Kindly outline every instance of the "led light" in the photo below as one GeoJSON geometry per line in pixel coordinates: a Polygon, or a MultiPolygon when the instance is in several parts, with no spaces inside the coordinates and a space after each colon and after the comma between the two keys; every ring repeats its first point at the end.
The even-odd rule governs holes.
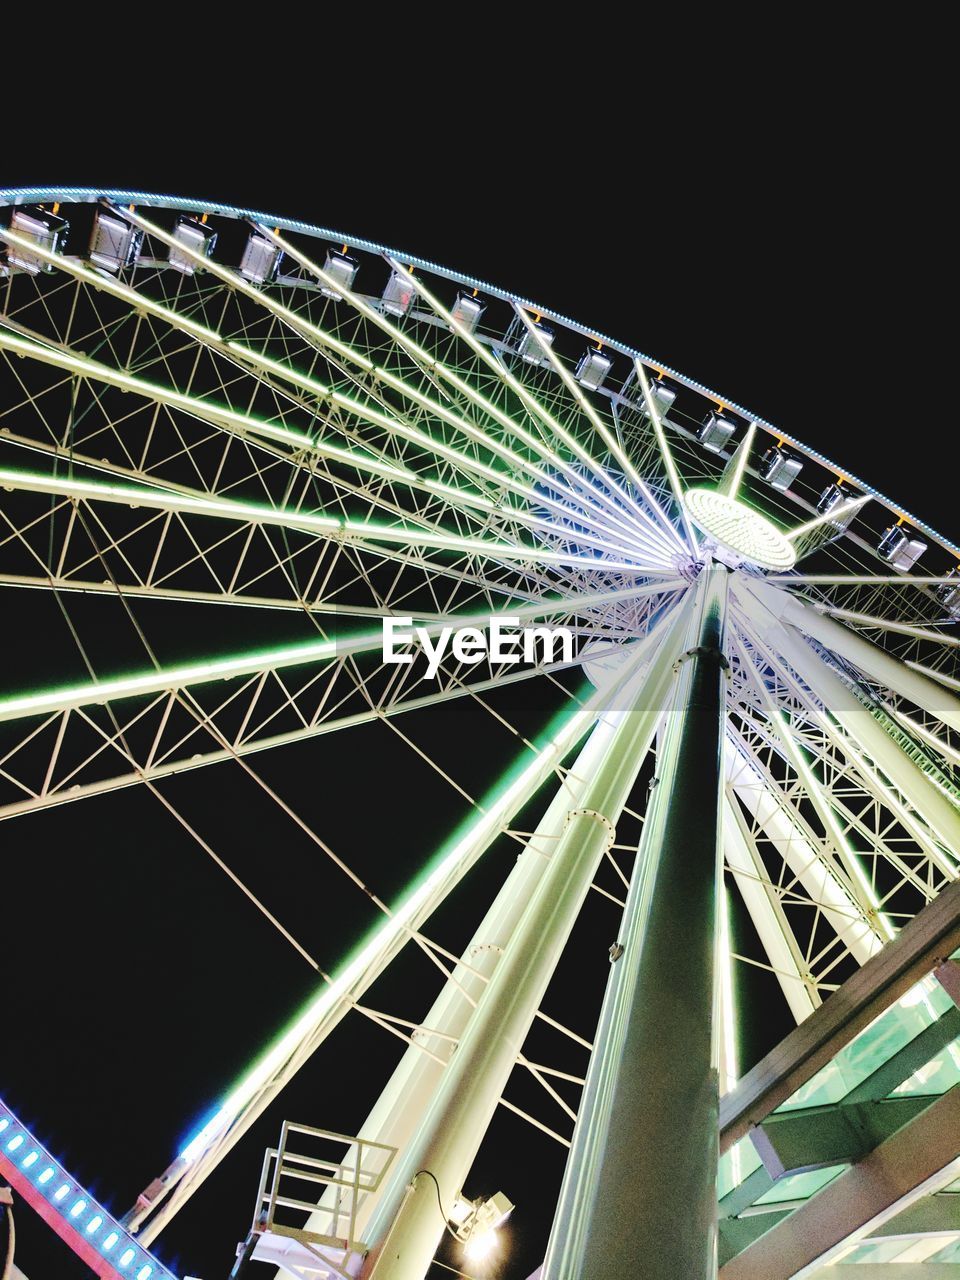
{"type": "Polygon", "coordinates": [[[111,1231],[104,1239],[101,1246],[103,1251],[106,1252],[112,1250],[120,1238],[118,1233],[115,1231],[111,1231]]]}
{"type": "Polygon", "coordinates": [[[0,1134],[8,1127],[10,1122],[7,1118],[2,1118],[0,1121],[0,1134]]]}
{"type": "Polygon", "coordinates": [[[135,1250],[132,1248],[127,1248],[119,1259],[119,1264],[122,1268],[128,1266],[133,1260],[135,1256],[135,1250]]]}
{"type": "Polygon", "coordinates": [[[27,1169],[32,1167],[39,1159],[39,1152],[33,1151],[27,1155],[22,1162],[22,1167],[27,1169]]]}
{"type": "Polygon", "coordinates": [[[79,1217],[80,1215],[86,1207],[86,1199],[81,1198],[73,1205],[70,1211],[70,1216],[74,1218],[79,1217]]]}
{"type": "Polygon", "coordinates": [[[47,1166],[39,1176],[38,1181],[40,1185],[45,1185],[54,1178],[55,1171],[51,1166],[47,1166]]]}
{"type": "Polygon", "coordinates": [[[149,1278],[153,1273],[153,1268],[149,1265],[144,1265],[137,1273],[136,1280],[149,1280],[149,1278]]]}
{"type": "Polygon", "coordinates": [[[787,537],[759,512],[714,490],[698,487],[687,490],[683,496],[684,506],[698,526],[718,543],[736,555],[739,559],[764,568],[775,569],[790,569],[796,561],[796,552],[787,537]]]}
{"type": "Polygon", "coordinates": [[[61,1202],[68,1194],[70,1190],[69,1184],[63,1184],[57,1191],[55,1194],[54,1199],[61,1202]]]}
{"type": "Polygon", "coordinates": [[[15,1152],[24,1142],[24,1138],[22,1134],[17,1135],[8,1142],[5,1149],[10,1152],[15,1152]]]}
{"type": "Polygon", "coordinates": [[[86,1228],[86,1232],[91,1235],[95,1233],[103,1223],[102,1215],[96,1214],[91,1219],[86,1228]]]}

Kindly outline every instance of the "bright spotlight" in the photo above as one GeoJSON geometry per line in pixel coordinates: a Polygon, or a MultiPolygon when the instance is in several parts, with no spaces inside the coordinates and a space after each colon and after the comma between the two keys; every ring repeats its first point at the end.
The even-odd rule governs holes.
{"type": "Polygon", "coordinates": [[[480,1262],[490,1257],[495,1251],[499,1242],[497,1230],[491,1229],[472,1235],[464,1247],[464,1257],[471,1262],[480,1262]]]}

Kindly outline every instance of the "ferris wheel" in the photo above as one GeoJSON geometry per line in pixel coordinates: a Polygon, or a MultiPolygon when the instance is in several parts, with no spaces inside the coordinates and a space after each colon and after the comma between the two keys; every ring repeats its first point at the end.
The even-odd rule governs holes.
{"type": "MultiPolygon", "coordinates": [[[[546,1253],[543,1280],[590,1274],[584,1260],[617,1235],[624,1260],[654,1239],[670,1239],[671,1274],[708,1277],[717,1188],[716,1098],[737,1080],[737,967],[759,970],[797,1025],[959,876],[960,645],[960,550],[855,475],[710,390],[621,343],[487,283],[324,228],[252,211],[140,192],[36,189],[0,192],[7,216],[0,232],[0,586],[122,606],[129,634],[113,668],[79,650],[87,675],[0,697],[0,817],[29,822],[32,813],[113,792],[143,787],[247,898],[258,927],[276,930],[317,974],[316,996],[278,1036],[128,1213],[123,1227],[148,1247],[341,1022],[371,1021],[402,1053],[357,1135],[289,1125],[260,1191],[272,1214],[290,1140],[340,1141],[346,1154],[310,1166],[322,1188],[288,1197],[300,1225],[252,1232],[248,1255],[291,1275],[420,1280],[447,1230],[468,1244],[508,1212],[504,1197],[470,1202],[463,1189],[496,1112],[506,1107],[541,1136],[566,1172],[546,1253]],[[480,802],[461,789],[466,823],[441,851],[422,849],[420,880],[400,901],[389,901],[356,848],[334,846],[260,771],[259,755],[313,740],[319,773],[350,730],[397,736],[455,789],[461,740],[420,746],[414,725],[465,704],[504,723],[517,745],[497,790],[480,802]],[[335,871],[345,898],[363,894],[373,923],[349,957],[317,956],[170,798],[168,779],[218,765],[235,768],[335,871]],[[545,996],[587,900],[610,907],[610,967],[595,1036],[583,1037],[545,996]],[[492,846],[507,837],[517,863],[482,911],[433,937],[432,923],[492,846]],[[146,600],[209,614],[189,662],[162,663],[151,640],[146,600]],[[413,950],[434,976],[432,1007],[375,1008],[366,994],[413,950]],[[567,631],[573,651],[506,656],[480,641],[494,624],[567,631]],[[534,682],[548,687],[559,716],[536,742],[510,723],[509,698],[534,682]],[[249,611],[294,622],[296,641],[237,648],[229,620],[249,611]],[[731,910],[748,918],[759,949],[737,953],[726,925],[731,910]],[[451,628],[470,629],[475,647],[446,645],[433,667],[425,650],[451,628]],[[671,1228],[661,1189],[680,1181],[689,1212],[671,1228]],[[395,663],[384,662],[382,620],[403,624],[395,663]],[[581,1055],[575,1071],[564,1052],[530,1048],[534,1028],[581,1055]],[[510,1100],[517,1075],[534,1084],[535,1103],[510,1100]],[[628,1229],[617,1188],[631,1183],[628,1229]],[[644,1152],[645,1177],[630,1174],[637,1147],[644,1152]]],[[[395,819],[415,840],[417,805],[395,819]]]]}

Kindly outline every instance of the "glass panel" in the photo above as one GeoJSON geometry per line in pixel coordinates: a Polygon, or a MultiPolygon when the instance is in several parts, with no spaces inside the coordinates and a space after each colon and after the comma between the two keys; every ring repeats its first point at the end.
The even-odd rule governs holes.
{"type": "Polygon", "coordinates": [[[947,1244],[945,1248],[928,1260],[934,1263],[956,1263],[960,1262],[960,1239],[955,1235],[951,1242],[947,1244]]]}
{"type": "Polygon", "coordinates": [[[953,1005],[951,999],[932,975],[924,978],[881,1014],[832,1060],[778,1108],[780,1112],[839,1102],[921,1032],[934,1023],[953,1005]]]}
{"type": "Polygon", "coordinates": [[[762,1162],[748,1136],[735,1143],[720,1157],[718,1169],[718,1199],[722,1199],[734,1188],[739,1185],[753,1172],[761,1166],[762,1162]]]}
{"type": "Polygon", "coordinates": [[[901,1253],[905,1246],[905,1241],[902,1239],[882,1240],[875,1242],[865,1242],[855,1247],[851,1253],[842,1255],[842,1264],[867,1263],[878,1264],[889,1263],[901,1253]]]}
{"type": "Polygon", "coordinates": [[[894,1090],[890,1097],[941,1095],[960,1081],[960,1038],[958,1038],[894,1090]]]}
{"type": "Polygon", "coordinates": [[[822,1168],[784,1176],[753,1203],[757,1204],[774,1204],[810,1198],[850,1166],[843,1163],[822,1168]]]}

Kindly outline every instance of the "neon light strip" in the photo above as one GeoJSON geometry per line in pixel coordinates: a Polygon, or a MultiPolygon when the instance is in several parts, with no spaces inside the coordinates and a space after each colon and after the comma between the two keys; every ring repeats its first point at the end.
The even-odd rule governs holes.
{"type": "MultiPolygon", "coordinates": [[[[153,489],[62,479],[0,469],[0,485],[12,488],[162,510],[171,510],[295,528],[348,542],[385,542],[481,555],[490,558],[567,566],[580,565],[595,569],[627,571],[643,575],[647,571],[637,562],[542,549],[538,547],[492,542],[402,526],[386,526],[355,522],[334,517],[294,512],[215,497],[203,498],[174,493],[161,493],[153,489]]],[[[564,529],[563,534],[573,540],[578,536],[575,529],[564,529]]]]}
{"type": "Polygon", "coordinates": [[[0,1099],[0,1174],[86,1264],[103,1280],[177,1280],[176,1276],[133,1238],[83,1187],[79,1186],[0,1099]]]}
{"type": "MultiPolygon", "coordinates": [[[[502,426],[509,434],[522,441],[549,464],[559,467],[563,474],[576,485],[582,486],[583,481],[570,464],[463,379],[353,291],[333,279],[322,269],[269,227],[261,225],[257,228],[302,267],[339,294],[357,311],[387,334],[424,367],[448,382],[502,426]]],[[[497,363],[474,337],[454,320],[417,280],[410,278],[410,285],[426,299],[441,318],[506,382],[534,405],[538,404],[515,379],[497,363]]],[[[621,529],[632,529],[632,538],[649,536],[632,515],[600,494],[590,492],[587,497],[594,507],[621,529]]],[[[452,424],[472,435],[477,432],[473,425],[455,417],[431,400],[382,369],[377,375],[389,379],[404,394],[417,399],[435,412],[445,413],[452,424]]],[[[620,491],[618,487],[558,424],[554,424],[558,434],[575,452],[579,452],[590,467],[611,490],[620,491]]],[[[663,533],[641,513],[654,530],[657,539],[651,544],[655,548],[662,543],[663,533]]],[[[389,264],[396,273],[404,274],[402,267],[391,259],[389,264]]],[[[526,469],[542,476],[538,469],[525,462],[526,469]]],[[[627,493],[622,495],[631,506],[636,505],[627,493]]],[[[558,486],[554,480],[554,486],[570,493],[569,485],[558,486]]],[[[537,415],[544,419],[544,410],[540,408],[537,415]]],[[[324,332],[309,326],[317,333],[324,332]]]]}
{"type": "Polygon", "coordinates": [[[858,509],[871,500],[870,495],[864,495],[841,504],[833,508],[828,512],[808,521],[784,533],[790,541],[824,524],[835,522],[847,514],[858,509]]]}
{"type": "Polygon", "coordinates": [[[645,368],[638,358],[635,367],[642,390],[647,411],[654,429],[674,496],[679,506],[684,528],[695,556],[699,556],[699,544],[683,499],[683,484],[676,466],[665,434],[657,405],[651,391],[645,368]]]}
{"type": "MultiPolygon", "coordinates": [[[[341,461],[357,469],[374,471],[407,484],[411,483],[413,473],[328,444],[315,441],[304,433],[269,423],[121,372],[99,362],[30,340],[17,337],[0,328],[0,348],[21,357],[26,356],[75,374],[142,395],[146,398],[242,434],[250,433],[307,452],[341,461]]],[[[536,504],[552,508],[566,521],[583,517],[534,488],[442,444],[420,431],[316,382],[313,390],[340,408],[381,428],[410,440],[434,455],[444,458],[463,470],[471,472],[536,504]]],[[[470,495],[435,481],[424,482],[417,479],[417,484],[456,499],[470,501],[470,495]]],[[[587,534],[584,538],[605,549],[610,541],[597,539],[587,534]]],[[[553,531],[558,527],[547,522],[536,522],[553,531]]],[[[557,563],[569,563],[570,557],[562,554],[557,563]]]]}
{"type": "MultiPolygon", "coordinates": [[[[34,693],[0,699],[0,720],[15,719],[30,715],[40,715],[129,696],[162,692],[185,686],[252,674],[258,671],[305,664],[382,648],[382,631],[334,640],[317,641],[276,650],[205,661],[180,667],[94,682],[47,692],[34,693]]],[[[584,607],[673,591],[686,585],[678,580],[634,588],[593,593],[486,614],[450,615],[446,622],[427,623],[423,628],[430,636],[437,636],[444,626],[487,626],[492,618],[534,619],[560,614],[574,615],[584,607]]]]}

